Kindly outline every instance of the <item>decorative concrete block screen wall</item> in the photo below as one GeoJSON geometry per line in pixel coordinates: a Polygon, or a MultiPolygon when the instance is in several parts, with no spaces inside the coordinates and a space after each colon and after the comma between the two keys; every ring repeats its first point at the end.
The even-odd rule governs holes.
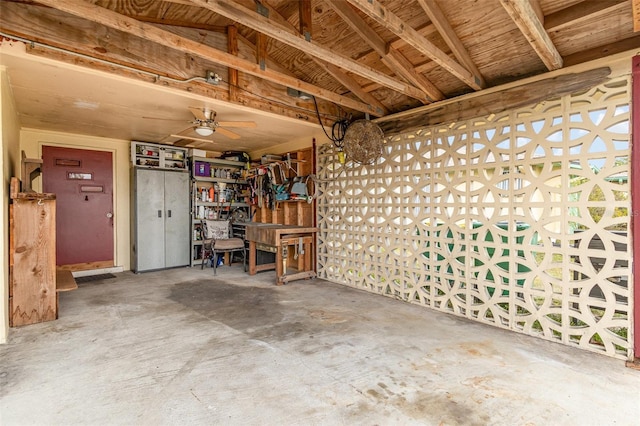
{"type": "Polygon", "coordinates": [[[500,327],[624,359],[630,357],[630,261],[629,242],[630,201],[629,172],[630,148],[630,78],[622,76],[589,91],[542,102],[530,107],[423,129],[387,139],[385,154],[375,165],[339,164],[337,153],[331,145],[322,145],[318,152],[318,175],[320,194],[317,200],[319,229],[318,266],[319,277],[500,327]]]}

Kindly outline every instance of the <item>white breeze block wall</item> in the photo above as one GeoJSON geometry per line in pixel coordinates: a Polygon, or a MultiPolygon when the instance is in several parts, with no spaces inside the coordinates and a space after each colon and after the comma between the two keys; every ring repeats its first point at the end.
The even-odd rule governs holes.
{"type": "Polygon", "coordinates": [[[388,139],[383,157],[374,165],[340,164],[333,146],[324,144],[318,151],[318,271],[321,278],[500,327],[623,359],[631,358],[630,327],[630,248],[628,231],[630,219],[630,78],[625,75],[588,91],[549,100],[527,108],[422,129],[388,139]]]}

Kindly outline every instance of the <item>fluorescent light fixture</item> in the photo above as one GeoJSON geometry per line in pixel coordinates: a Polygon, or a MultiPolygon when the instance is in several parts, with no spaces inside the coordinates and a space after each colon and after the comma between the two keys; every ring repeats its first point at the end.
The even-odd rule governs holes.
{"type": "Polygon", "coordinates": [[[195,131],[198,135],[203,136],[209,136],[213,134],[215,132],[214,131],[211,127],[202,125],[195,127],[195,131]]]}

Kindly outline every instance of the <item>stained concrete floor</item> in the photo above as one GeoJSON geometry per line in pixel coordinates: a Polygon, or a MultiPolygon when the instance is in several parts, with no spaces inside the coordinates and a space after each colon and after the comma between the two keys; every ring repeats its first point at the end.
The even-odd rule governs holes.
{"type": "Polygon", "coordinates": [[[61,294],[59,320],[10,330],[9,344],[0,346],[0,425],[108,425],[112,424],[141,425],[186,424],[193,425],[638,425],[640,421],[640,372],[626,368],[621,361],[479,324],[445,314],[319,280],[297,281],[281,287],[273,286],[274,273],[268,271],[251,278],[238,267],[223,267],[215,278],[210,269],[186,268],[135,275],[127,271],[114,278],[81,284],[77,291],[61,294]]]}

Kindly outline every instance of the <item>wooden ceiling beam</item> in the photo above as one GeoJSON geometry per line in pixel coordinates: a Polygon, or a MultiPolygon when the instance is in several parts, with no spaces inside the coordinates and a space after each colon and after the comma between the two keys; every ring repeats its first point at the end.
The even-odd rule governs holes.
{"type": "Polygon", "coordinates": [[[475,80],[478,81],[481,87],[486,88],[486,83],[484,78],[471,58],[469,53],[464,46],[435,0],[418,0],[419,4],[428,16],[433,24],[436,28],[441,36],[460,63],[468,69],[473,75],[475,80]]]}
{"type": "Polygon", "coordinates": [[[472,73],[442,51],[435,45],[377,1],[373,0],[345,0],[357,8],[383,26],[404,40],[411,46],[430,58],[436,63],[469,86],[476,90],[480,90],[484,87],[476,80],[472,73]]]}
{"type": "MultiPolygon", "coordinates": [[[[435,33],[437,33],[437,30],[433,24],[430,23],[423,26],[416,28],[416,31],[421,35],[426,38],[435,33]]],[[[390,47],[395,49],[399,49],[404,47],[408,45],[404,39],[400,38],[396,38],[396,39],[390,42],[390,47]]]]}
{"type": "MultiPolygon", "coordinates": [[[[334,1],[328,0],[327,2],[333,9],[364,41],[368,43],[381,58],[386,65],[397,74],[401,76],[414,85],[424,91],[430,102],[444,99],[444,95],[434,84],[421,74],[415,71],[414,67],[406,57],[396,49],[392,47],[363,20],[350,5],[341,0],[334,1]]],[[[424,99],[420,101],[427,103],[424,99]]]]}
{"type": "Polygon", "coordinates": [[[542,80],[522,83],[498,90],[488,90],[452,99],[436,104],[421,107],[374,120],[383,130],[387,136],[424,128],[430,126],[445,123],[457,122],[490,114],[495,114],[544,101],[552,97],[573,93],[590,88],[607,81],[612,71],[609,67],[602,67],[583,72],[562,75],[542,80]]]}
{"type": "MultiPolygon", "coordinates": [[[[367,91],[366,92],[355,79],[335,65],[321,60],[311,55],[306,55],[320,67],[334,78],[355,96],[361,100],[378,108],[381,112],[378,116],[386,115],[389,111],[385,105],[367,91]]],[[[261,5],[268,10],[270,18],[285,28],[289,29],[292,34],[296,34],[297,30],[295,26],[289,22],[287,18],[283,16],[274,8],[265,2],[261,5]]],[[[302,24],[300,30],[302,31],[302,24]]],[[[310,32],[310,39],[312,35],[310,32]]]]}
{"type": "Polygon", "coordinates": [[[216,25],[210,25],[203,23],[197,23],[192,21],[180,20],[170,20],[162,18],[157,18],[148,16],[138,15],[133,16],[128,14],[124,16],[132,17],[139,21],[144,22],[165,25],[187,28],[199,29],[209,31],[221,33],[225,33],[228,27],[216,25]]]}
{"type": "Polygon", "coordinates": [[[583,1],[574,5],[548,15],[544,20],[544,27],[547,32],[557,31],[565,28],[569,26],[583,21],[596,19],[601,16],[605,16],[609,14],[614,13],[619,10],[628,8],[628,0],[600,0],[598,1],[583,1]]]}
{"type": "Polygon", "coordinates": [[[632,0],[632,6],[633,22],[634,32],[636,32],[640,31],[640,0],[632,0]]]}
{"type": "Polygon", "coordinates": [[[615,42],[599,46],[594,48],[568,55],[564,59],[565,66],[570,66],[594,60],[614,54],[636,49],[640,49],[640,35],[635,35],[629,38],[615,42]]]}
{"type": "Polygon", "coordinates": [[[191,0],[193,4],[203,7],[237,22],[252,29],[265,34],[272,38],[320,59],[375,82],[379,83],[391,89],[417,99],[425,98],[425,94],[420,90],[410,85],[395,79],[370,67],[361,64],[344,55],[340,54],[325,47],[306,40],[302,35],[290,33],[288,29],[261,15],[237,4],[229,0],[191,0]]]}
{"type": "Polygon", "coordinates": [[[370,104],[377,106],[382,111],[384,116],[389,112],[386,106],[379,101],[370,93],[365,90],[351,77],[335,65],[327,63],[316,58],[313,58],[317,65],[324,69],[327,73],[331,75],[357,97],[363,101],[368,100],[370,104]]]}
{"type": "MultiPolygon", "coordinates": [[[[233,102],[237,102],[238,98],[239,74],[238,70],[234,68],[229,67],[228,70],[229,100],[233,102]]],[[[227,49],[229,54],[236,56],[238,56],[239,51],[238,44],[238,33],[237,28],[233,25],[229,25],[227,28],[227,49]]]]}
{"type": "Polygon", "coordinates": [[[530,0],[530,4],[536,15],[540,21],[540,22],[544,24],[545,22],[545,17],[542,8],[540,4],[540,0],[530,0]]]}
{"type": "Polygon", "coordinates": [[[191,54],[227,67],[235,68],[241,71],[281,85],[297,89],[348,108],[377,115],[382,115],[375,107],[297,79],[271,70],[261,70],[258,65],[230,54],[158,28],[151,24],[144,23],[93,4],[71,0],[38,0],[39,3],[70,14],[128,33],[149,41],[187,53],[191,54]]]}
{"type": "Polygon", "coordinates": [[[311,0],[299,0],[298,6],[299,12],[299,32],[306,38],[304,39],[310,40],[313,32],[312,27],[312,15],[311,0]]]}
{"type": "Polygon", "coordinates": [[[387,55],[382,58],[382,62],[388,67],[396,72],[415,85],[419,87],[427,93],[429,102],[435,102],[446,98],[444,94],[426,77],[415,69],[412,63],[400,52],[392,48],[387,55]]]}
{"type": "MultiPolygon", "coordinates": [[[[376,98],[368,92],[364,90],[357,81],[335,65],[321,60],[313,56],[308,55],[316,64],[335,79],[357,97],[365,102],[369,103],[376,106],[383,111],[385,115],[389,113],[388,109],[376,98]]],[[[300,32],[306,39],[311,40],[312,36],[312,25],[311,0],[303,0],[298,4],[299,10],[299,22],[300,32]]],[[[278,16],[283,24],[285,21],[288,25],[288,20],[283,16],[279,14],[276,10],[272,10],[269,16],[278,16]]]]}
{"type": "Polygon", "coordinates": [[[266,69],[267,55],[267,36],[263,34],[259,33],[256,36],[256,62],[260,67],[261,71],[266,69]]]}
{"type": "Polygon", "coordinates": [[[500,0],[502,6],[520,30],[534,50],[548,69],[551,70],[562,68],[563,64],[563,59],[557,50],[528,0],[500,0]]]}
{"type": "Polygon", "coordinates": [[[365,22],[348,3],[341,0],[326,0],[326,2],[351,28],[354,31],[380,56],[382,57],[386,56],[391,46],[365,22]]]}

